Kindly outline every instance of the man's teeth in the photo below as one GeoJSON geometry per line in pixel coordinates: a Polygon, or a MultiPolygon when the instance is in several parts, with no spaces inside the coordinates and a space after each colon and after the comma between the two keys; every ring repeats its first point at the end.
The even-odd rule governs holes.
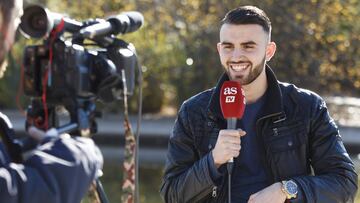
{"type": "Polygon", "coordinates": [[[232,64],[231,67],[234,71],[242,71],[246,69],[249,65],[250,64],[232,64]]]}

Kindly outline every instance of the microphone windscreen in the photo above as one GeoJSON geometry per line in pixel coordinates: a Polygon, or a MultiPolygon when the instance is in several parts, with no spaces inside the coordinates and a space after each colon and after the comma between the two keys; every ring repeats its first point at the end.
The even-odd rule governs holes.
{"type": "Polygon", "coordinates": [[[220,102],[221,110],[225,119],[230,118],[237,118],[241,119],[244,113],[245,107],[245,98],[244,93],[241,87],[241,84],[235,81],[225,81],[222,86],[221,88],[220,97],[220,102]]]}
{"type": "Polygon", "coordinates": [[[144,18],[142,14],[136,11],[126,11],[128,12],[123,12],[120,14],[116,16],[111,17],[107,19],[112,24],[113,28],[113,33],[119,33],[123,34],[133,32],[137,30],[142,26],[144,22],[144,18]]]}
{"type": "Polygon", "coordinates": [[[138,12],[134,11],[130,11],[122,13],[126,15],[129,17],[131,26],[131,31],[128,32],[132,32],[138,29],[142,26],[144,22],[144,18],[142,14],[138,12]]]}

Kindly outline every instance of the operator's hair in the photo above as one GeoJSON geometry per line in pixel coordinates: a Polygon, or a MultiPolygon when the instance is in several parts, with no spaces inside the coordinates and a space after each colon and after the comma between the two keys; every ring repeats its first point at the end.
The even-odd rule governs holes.
{"type": "Polygon", "coordinates": [[[271,32],[271,22],[270,20],[264,11],[254,6],[242,6],[229,11],[221,21],[221,26],[224,24],[233,24],[237,25],[246,24],[258,24],[258,25],[262,26],[263,30],[270,34],[271,32]]]}
{"type": "Polygon", "coordinates": [[[15,0],[0,0],[0,14],[2,18],[2,21],[3,25],[1,26],[7,25],[10,20],[12,11],[15,5],[15,0]]]}

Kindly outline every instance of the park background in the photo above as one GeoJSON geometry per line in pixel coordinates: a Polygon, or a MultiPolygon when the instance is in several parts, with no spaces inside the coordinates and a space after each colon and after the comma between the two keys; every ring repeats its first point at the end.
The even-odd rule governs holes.
{"type": "MultiPolygon", "coordinates": [[[[35,3],[43,5],[52,11],[61,13],[80,22],[90,18],[105,18],[112,15],[116,15],[123,11],[137,10],[144,15],[144,25],[138,31],[118,37],[135,45],[143,74],[143,113],[150,118],[169,118],[172,122],[181,103],[191,96],[203,90],[214,86],[222,71],[216,48],[218,40],[219,22],[227,11],[241,5],[255,5],[265,10],[272,22],[272,40],[277,43],[277,52],[275,57],[268,63],[274,70],[279,80],[293,83],[298,86],[312,90],[326,98],[355,98],[360,97],[360,22],[360,0],[354,0],[231,0],[77,0],[26,0],[24,6],[35,3]]],[[[9,67],[4,77],[0,82],[0,109],[16,109],[16,92],[19,82],[22,51],[25,45],[40,44],[42,41],[27,40],[18,35],[18,44],[12,48],[12,53],[9,57],[9,67]]],[[[141,202],[160,202],[159,190],[163,163],[140,164],[140,186],[141,202]]],[[[114,160],[105,163],[105,175],[103,179],[110,202],[120,202],[122,168],[121,161],[114,160]]],[[[122,115],[122,100],[109,105],[98,104],[105,113],[122,115]]],[[[131,114],[137,112],[137,105],[138,89],[129,100],[131,114]]],[[[19,101],[22,107],[26,108],[28,101],[27,97],[22,96],[19,101]]],[[[358,170],[360,170],[357,155],[353,154],[358,170]]],[[[341,110],[337,115],[337,121],[341,120],[343,116],[341,110]]],[[[353,108],[343,114],[356,114],[353,108]]],[[[350,119],[341,122],[360,123],[350,119]]]]}

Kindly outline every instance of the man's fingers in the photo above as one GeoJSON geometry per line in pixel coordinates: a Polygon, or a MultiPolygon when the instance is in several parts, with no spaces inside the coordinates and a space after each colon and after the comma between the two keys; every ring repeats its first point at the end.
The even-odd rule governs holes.
{"type": "Polygon", "coordinates": [[[221,136],[229,136],[240,137],[245,135],[246,133],[246,132],[240,129],[236,130],[224,129],[226,130],[221,130],[220,133],[221,136]]]}
{"type": "Polygon", "coordinates": [[[246,132],[240,129],[238,129],[240,137],[247,135],[246,134],[246,132]]]}
{"type": "Polygon", "coordinates": [[[252,203],[253,201],[254,196],[252,194],[249,198],[248,203],[252,203]]]}
{"type": "Polygon", "coordinates": [[[256,193],[252,194],[249,198],[248,203],[252,203],[255,202],[255,198],[258,194],[259,193],[256,193]]]}
{"type": "Polygon", "coordinates": [[[224,163],[229,159],[234,157],[238,157],[240,153],[241,145],[241,141],[240,137],[245,135],[246,133],[247,132],[241,130],[241,129],[237,130],[223,129],[225,130],[220,130],[217,142],[212,152],[215,164],[217,165],[217,167],[224,163]]]}
{"type": "Polygon", "coordinates": [[[229,144],[232,145],[232,144],[236,145],[240,145],[241,143],[240,139],[238,137],[234,137],[228,136],[230,137],[224,137],[222,141],[224,144],[229,145],[229,144]]]}
{"type": "MultiPolygon", "coordinates": [[[[31,126],[28,130],[28,134],[34,139],[39,142],[41,142],[44,138],[49,137],[57,137],[59,136],[57,130],[54,128],[52,128],[45,132],[35,127],[31,126]]],[[[62,137],[69,136],[68,134],[63,134],[62,137]]]]}
{"type": "Polygon", "coordinates": [[[237,151],[239,151],[241,149],[241,145],[239,144],[228,144],[226,148],[230,150],[237,151]]]}

